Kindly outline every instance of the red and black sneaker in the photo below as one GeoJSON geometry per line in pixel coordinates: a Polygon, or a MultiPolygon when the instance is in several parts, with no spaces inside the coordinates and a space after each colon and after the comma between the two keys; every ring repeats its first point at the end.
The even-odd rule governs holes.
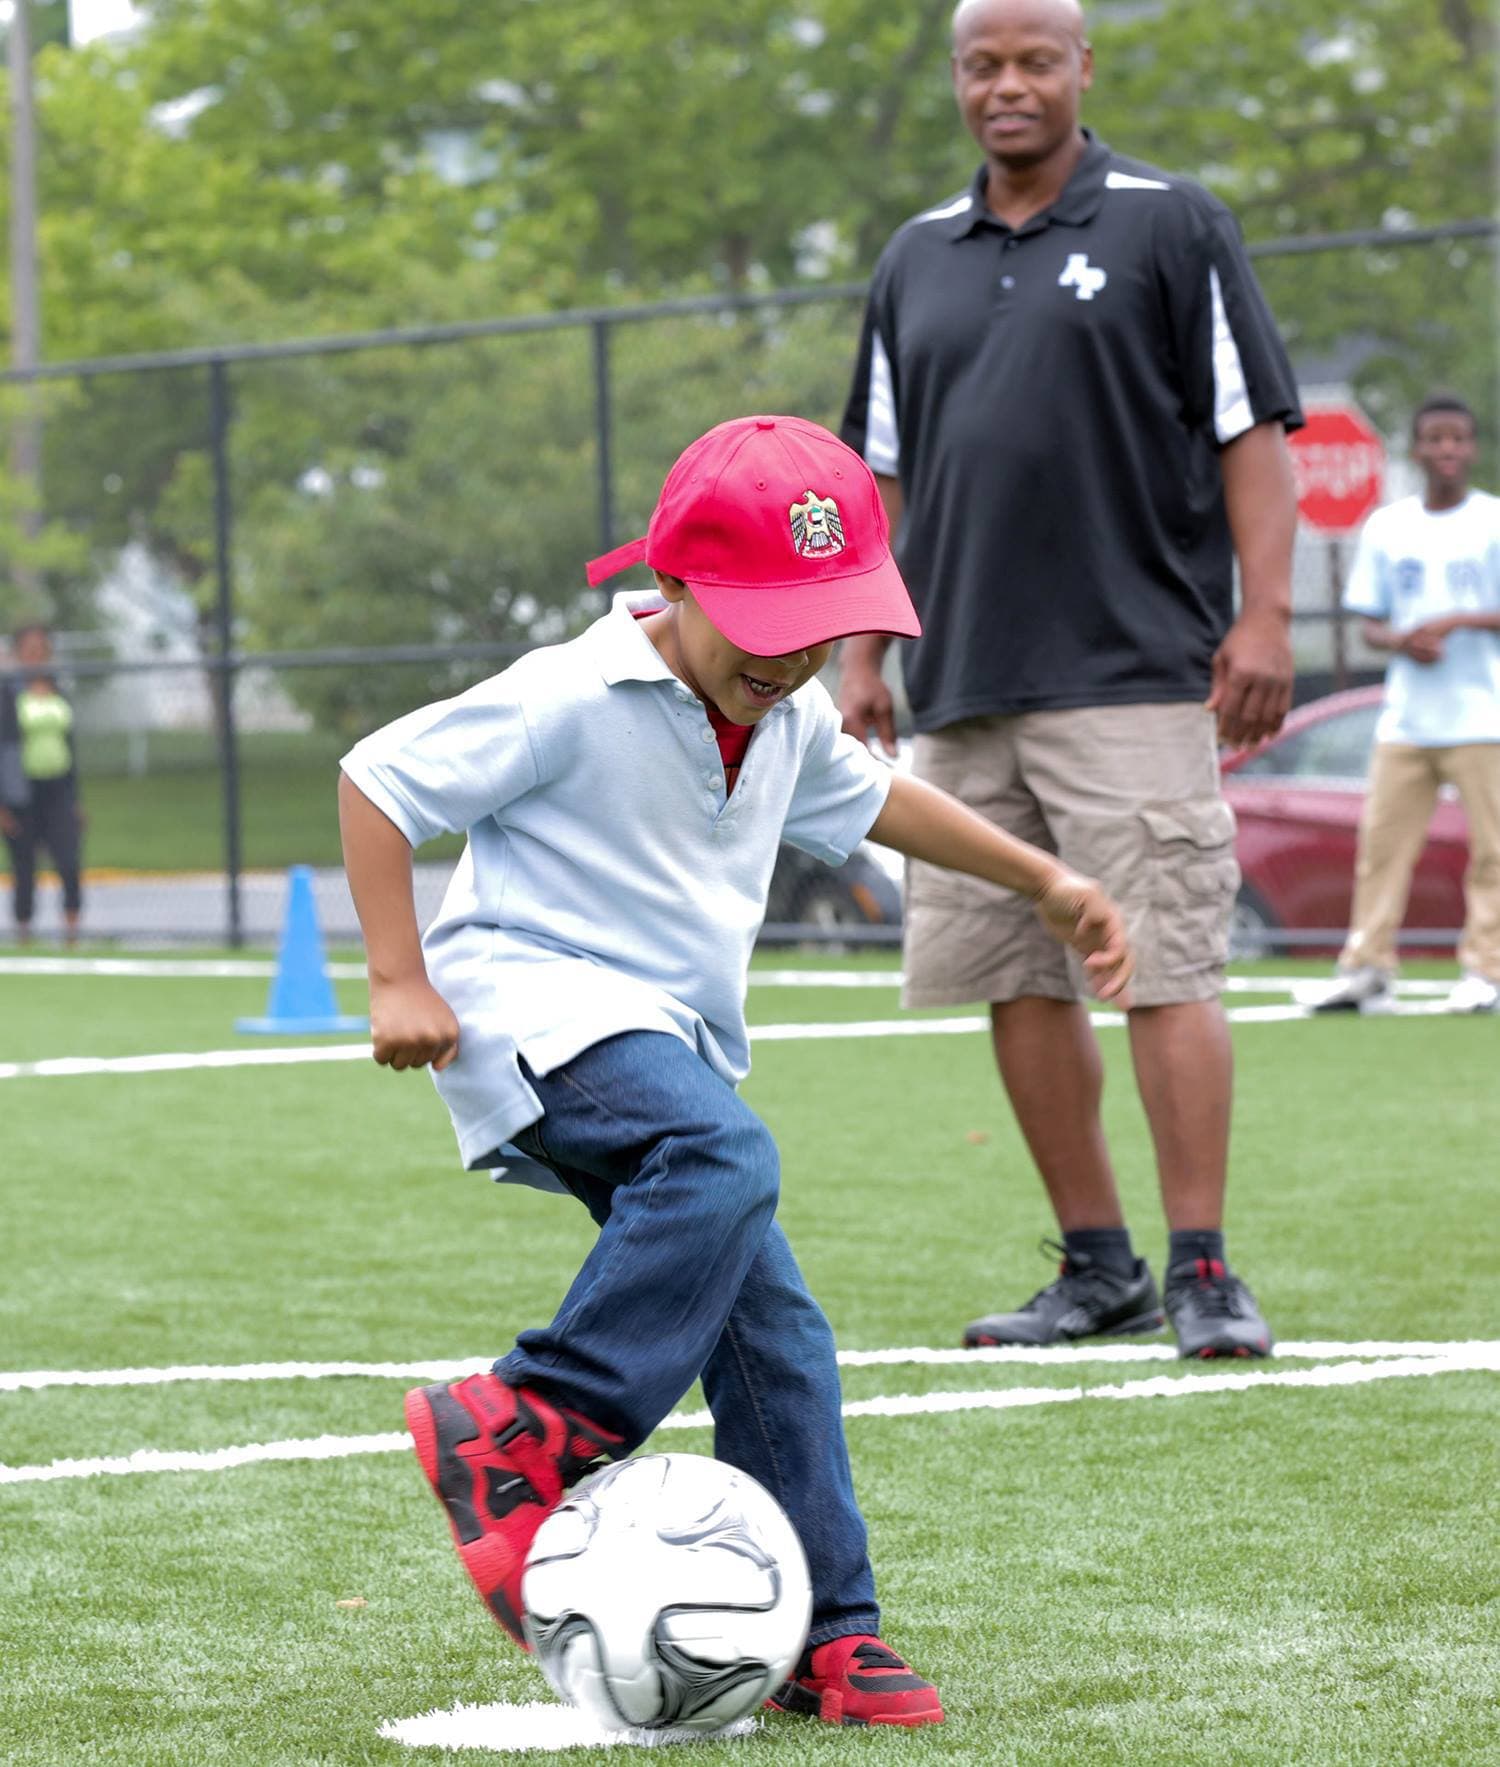
{"type": "Polygon", "coordinates": [[[447,1512],[462,1563],[498,1622],[526,1650],[522,1623],[521,1578],[530,1545],[543,1520],[558,1505],[564,1492],[592,1463],[617,1451],[623,1440],[575,1413],[556,1408],[532,1389],[510,1387],[492,1374],[476,1374],[452,1385],[434,1384],[407,1392],[404,1411],[422,1469],[447,1512]]]}
{"type": "Polygon", "coordinates": [[[944,1712],[936,1686],[912,1672],[906,1662],[874,1635],[846,1635],[806,1651],[793,1676],[768,1702],[777,1709],[847,1726],[888,1725],[914,1727],[944,1722],[944,1712]]]}

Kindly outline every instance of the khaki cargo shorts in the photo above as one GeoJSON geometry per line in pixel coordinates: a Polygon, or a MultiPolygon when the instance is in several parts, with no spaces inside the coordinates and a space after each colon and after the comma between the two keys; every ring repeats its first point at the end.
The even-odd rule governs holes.
{"type": "MultiPolygon", "coordinates": [[[[1139,1007],[1214,999],[1221,991],[1239,870],[1234,854],[1235,818],[1220,792],[1214,717],[1196,703],[1081,708],[972,719],[915,739],[914,773],[946,790],[1005,830],[1060,857],[1067,866],[1100,880],[1124,912],[1136,965],[1131,997],[1139,1007]]],[[[1007,1002],[1027,995],[1066,1000],[1088,997],[1081,967],[1073,954],[1049,935],[1024,899],[977,879],[909,860],[905,903],[903,1003],[911,1007],[1007,1002]]]]}

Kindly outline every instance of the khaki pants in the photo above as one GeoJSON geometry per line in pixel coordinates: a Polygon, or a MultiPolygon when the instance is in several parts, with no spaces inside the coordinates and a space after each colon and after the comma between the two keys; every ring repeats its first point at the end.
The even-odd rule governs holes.
{"type": "Polygon", "coordinates": [[[1500,982],[1500,743],[1475,743],[1442,747],[1376,744],[1360,826],[1350,935],[1340,960],[1340,968],[1370,966],[1390,972],[1397,967],[1397,943],[1416,862],[1423,848],[1439,787],[1451,783],[1459,794],[1469,823],[1470,859],[1465,878],[1466,920],[1458,958],[1465,969],[1500,982]]]}

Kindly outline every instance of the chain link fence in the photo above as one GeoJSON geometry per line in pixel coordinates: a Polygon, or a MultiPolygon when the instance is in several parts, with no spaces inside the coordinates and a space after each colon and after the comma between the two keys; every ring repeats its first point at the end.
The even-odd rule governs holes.
{"type": "MultiPolygon", "coordinates": [[[[850,371],[864,287],[844,285],[360,336],[48,367],[3,397],[30,402],[43,418],[45,514],[77,542],[74,563],[49,573],[65,683],[76,701],[87,872],[85,930],[98,937],[238,943],[275,938],[288,865],[313,865],[330,938],[357,936],[337,865],[336,758],[364,732],[423,702],[462,690],[533,646],[574,634],[605,605],[583,582],[582,560],[644,530],[666,467],[689,439],[729,414],[784,409],[836,426],[850,371]]],[[[1391,492],[1400,491],[1406,413],[1435,384],[1463,391],[1492,439],[1499,424],[1495,223],[1473,222],[1420,232],[1354,234],[1252,248],[1303,384],[1349,386],[1388,436],[1391,492]],[[1420,318],[1390,333],[1418,286],[1420,318]]],[[[895,940],[900,894],[887,863],[871,849],[837,875],[787,855],[770,911],[772,937],[895,940]]],[[[1379,676],[1335,602],[1345,543],[1303,536],[1294,574],[1300,699],[1379,676]]],[[[458,843],[419,854],[420,906],[434,908],[458,843]]],[[[54,925],[55,893],[43,889],[38,931],[54,925]]]]}

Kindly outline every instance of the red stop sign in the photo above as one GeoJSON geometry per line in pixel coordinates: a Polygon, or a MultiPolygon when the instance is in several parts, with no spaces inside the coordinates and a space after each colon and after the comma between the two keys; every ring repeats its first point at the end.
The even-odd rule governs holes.
{"type": "Polygon", "coordinates": [[[1352,403],[1308,406],[1305,427],[1289,436],[1296,478],[1299,514],[1307,524],[1325,532],[1343,532],[1356,528],[1380,501],[1384,463],[1384,443],[1365,415],[1352,403]]]}

